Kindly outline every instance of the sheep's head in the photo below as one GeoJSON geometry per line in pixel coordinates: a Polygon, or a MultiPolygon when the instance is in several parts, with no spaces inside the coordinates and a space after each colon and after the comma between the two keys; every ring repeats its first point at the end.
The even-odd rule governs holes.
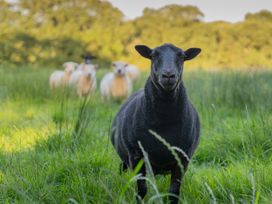
{"type": "Polygon", "coordinates": [[[94,79],[96,76],[96,71],[97,65],[90,64],[86,64],[84,65],[83,74],[91,79],[94,79]]]}
{"type": "Polygon", "coordinates": [[[126,74],[126,68],[128,65],[128,64],[124,62],[116,61],[117,62],[113,62],[112,65],[114,69],[114,72],[116,75],[123,76],[126,74]]]}
{"type": "Polygon", "coordinates": [[[171,91],[175,89],[179,83],[182,76],[183,71],[183,67],[184,61],[193,59],[195,57],[201,52],[201,48],[191,48],[185,51],[171,44],[164,44],[164,45],[151,49],[144,45],[136,45],[135,48],[142,56],[151,60],[151,78],[153,82],[157,86],[161,87],[164,91],[171,91]]]}
{"type": "Polygon", "coordinates": [[[83,55],[80,56],[84,59],[85,64],[91,64],[93,59],[97,58],[89,53],[87,53],[83,55]]]}
{"type": "Polygon", "coordinates": [[[66,73],[71,74],[75,71],[78,65],[77,63],[73,62],[67,62],[63,64],[64,69],[66,73]]]}

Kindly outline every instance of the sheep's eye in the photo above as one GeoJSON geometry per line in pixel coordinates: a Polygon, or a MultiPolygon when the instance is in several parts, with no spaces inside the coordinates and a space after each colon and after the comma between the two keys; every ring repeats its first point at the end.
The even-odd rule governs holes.
{"type": "Polygon", "coordinates": [[[180,60],[184,60],[185,56],[182,52],[178,52],[177,55],[180,60]]]}
{"type": "Polygon", "coordinates": [[[177,56],[182,58],[183,57],[184,57],[183,53],[181,52],[177,52],[177,56]]]}
{"type": "Polygon", "coordinates": [[[159,54],[156,52],[155,52],[151,54],[151,58],[153,59],[157,58],[159,54]]]}

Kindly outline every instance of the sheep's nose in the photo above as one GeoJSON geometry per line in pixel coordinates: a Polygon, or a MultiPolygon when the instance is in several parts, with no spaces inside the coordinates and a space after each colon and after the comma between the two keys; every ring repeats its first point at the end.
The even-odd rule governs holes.
{"type": "Polygon", "coordinates": [[[164,72],[163,74],[162,72],[162,77],[165,78],[170,79],[175,78],[175,73],[171,72],[164,72]]]}

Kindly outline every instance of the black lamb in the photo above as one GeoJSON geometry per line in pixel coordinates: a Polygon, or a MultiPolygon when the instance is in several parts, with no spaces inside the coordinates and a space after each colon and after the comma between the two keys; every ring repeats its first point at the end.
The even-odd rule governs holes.
{"type": "MultiPolygon", "coordinates": [[[[178,203],[178,199],[181,180],[188,166],[190,159],[198,145],[200,134],[200,123],[198,115],[195,109],[189,100],[182,80],[183,67],[184,61],[192,59],[198,55],[202,50],[198,48],[191,48],[185,51],[171,44],[166,44],[152,49],[144,45],[138,45],[134,47],[142,56],[151,60],[151,73],[145,85],[144,89],[137,92],[128,99],[123,105],[113,121],[111,139],[113,145],[122,160],[122,164],[123,169],[129,168],[134,169],[143,157],[143,153],[140,147],[139,142],[147,154],[154,174],[171,174],[170,195],[169,199],[171,203],[178,203]],[[162,139],[172,146],[179,159],[176,158],[173,153],[161,140],[162,139]],[[155,136],[157,133],[161,138],[155,136]]],[[[147,191],[145,180],[141,179],[137,180],[138,190],[138,198],[143,199],[147,191]]],[[[144,177],[146,173],[145,165],[139,171],[144,177]]]]}

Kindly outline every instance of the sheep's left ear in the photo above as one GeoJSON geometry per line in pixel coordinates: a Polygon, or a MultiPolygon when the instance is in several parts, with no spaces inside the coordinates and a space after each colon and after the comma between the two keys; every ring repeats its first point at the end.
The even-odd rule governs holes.
{"type": "Polygon", "coordinates": [[[151,49],[148,47],[144,45],[136,45],[135,48],[141,56],[145,57],[146,58],[151,59],[151,55],[152,49],[151,49]]]}
{"type": "Polygon", "coordinates": [[[190,48],[185,51],[185,56],[184,60],[190,60],[196,57],[201,51],[201,49],[199,48],[190,48]]]}

